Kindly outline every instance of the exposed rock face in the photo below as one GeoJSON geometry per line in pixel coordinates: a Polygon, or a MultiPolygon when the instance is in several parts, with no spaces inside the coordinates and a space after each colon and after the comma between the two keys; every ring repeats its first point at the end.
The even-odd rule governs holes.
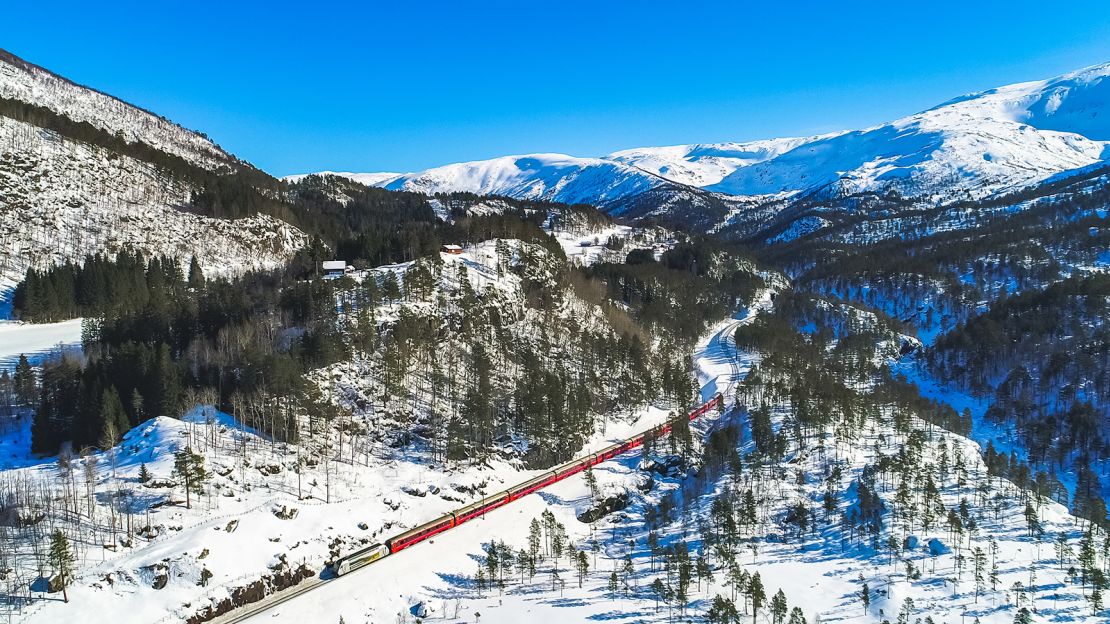
{"type": "Polygon", "coordinates": [[[628,493],[622,493],[617,495],[608,497],[597,502],[594,506],[578,515],[578,520],[585,523],[592,523],[614,512],[623,510],[630,504],[630,497],[628,493]]]}
{"type": "Polygon", "coordinates": [[[649,471],[668,478],[679,478],[685,475],[689,471],[690,467],[680,456],[675,455],[671,455],[661,458],[652,460],[651,462],[641,466],[642,470],[649,471]]]}
{"type": "Polygon", "coordinates": [[[316,576],[317,572],[306,565],[302,564],[295,568],[285,567],[248,584],[231,590],[230,597],[223,599],[211,606],[204,609],[185,620],[186,624],[199,624],[210,621],[239,607],[260,601],[270,595],[297,585],[305,580],[316,576]]]}

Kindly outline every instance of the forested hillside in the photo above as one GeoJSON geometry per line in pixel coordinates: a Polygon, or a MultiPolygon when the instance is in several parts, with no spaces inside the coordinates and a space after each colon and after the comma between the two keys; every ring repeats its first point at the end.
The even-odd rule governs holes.
{"type": "Polygon", "coordinates": [[[1104,433],[1110,423],[1110,335],[1106,321],[1110,316],[1110,275],[1098,274],[1087,277],[1066,279],[1041,290],[1033,290],[994,301],[989,310],[942,337],[927,354],[926,362],[937,377],[991,400],[985,417],[1004,427],[1013,427],[1032,462],[1041,470],[1067,472],[1075,465],[1079,473],[1073,512],[1100,520],[1105,519],[1105,508],[1089,504],[1084,497],[1102,490],[1096,473],[1110,455],[1110,445],[1104,433]]]}
{"type": "MultiPolygon", "coordinates": [[[[1073,511],[1090,515],[1085,499],[1093,491],[1104,497],[1109,491],[1092,476],[1102,471],[1108,446],[1101,432],[1107,421],[1105,377],[1110,369],[1105,357],[1105,276],[1108,265],[1107,188],[1104,168],[1090,171],[1014,194],[939,208],[921,218],[951,222],[957,214],[959,226],[946,231],[933,227],[904,230],[900,239],[868,244],[829,241],[827,237],[805,237],[764,248],[759,253],[761,260],[784,265],[799,290],[847,299],[890,318],[904,332],[921,337],[927,348],[905,359],[930,381],[987,402],[981,411],[985,421],[975,428],[981,442],[1012,450],[1036,471],[1059,475],[1073,496],[1073,511]]],[[[876,224],[860,214],[858,223],[876,224]]]]}

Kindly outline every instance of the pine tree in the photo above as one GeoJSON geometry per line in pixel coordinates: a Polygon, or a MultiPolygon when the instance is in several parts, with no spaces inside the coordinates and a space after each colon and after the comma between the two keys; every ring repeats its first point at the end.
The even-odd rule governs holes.
{"type": "Polygon", "coordinates": [[[762,607],[766,598],[766,594],[759,574],[757,571],[748,582],[748,596],[753,606],[753,623],[756,622],[756,618],[759,611],[762,607]]]}
{"type": "Polygon", "coordinates": [[[1062,571],[1067,564],[1073,552],[1069,544],[1067,534],[1063,532],[1059,532],[1054,542],[1055,551],[1059,566],[1062,571]]]}
{"type": "Polygon", "coordinates": [[[915,608],[914,602],[911,597],[906,597],[904,600],[897,619],[898,624],[910,624],[915,608]]]}
{"type": "Polygon", "coordinates": [[[528,542],[528,553],[534,562],[538,557],[542,543],[542,529],[539,519],[533,518],[530,524],[528,542]]]}
{"type": "Polygon", "coordinates": [[[129,428],[129,422],[115,386],[110,386],[102,392],[100,407],[101,426],[98,446],[103,450],[107,450],[113,447],[119,441],[121,437],[129,428]]]}
{"type": "Polygon", "coordinates": [[[659,609],[659,602],[669,603],[670,597],[670,591],[668,586],[663,581],[663,580],[657,577],[651,585],[652,592],[655,597],[655,612],[657,613],[659,609]]]}
{"type": "Polygon", "coordinates": [[[624,574],[626,586],[628,583],[629,579],[634,579],[635,569],[630,552],[626,553],[622,569],[622,573],[624,574]]]}
{"type": "Polygon", "coordinates": [[[600,492],[597,480],[591,465],[584,470],[586,484],[591,496],[592,501],[596,504],[600,496],[600,492]]]}
{"type": "Polygon", "coordinates": [[[396,275],[394,271],[386,271],[382,284],[381,291],[382,297],[391,305],[400,299],[401,293],[401,289],[396,275]]]}
{"type": "Polygon", "coordinates": [[[1092,571],[1096,566],[1096,556],[1097,552],[1094,541],[1093,531],[1090,527],[1084,534],[1081,540],[1078,555],[1078,561],[1080,565],[1081,581],[1086,586],[1092,571]]]}
{"type": "Polygon", "coordinates": [[[62,588],[64,601],[68,603],[68,594],[66,590],[72,576],[76,559],[67,538],[61,529],[56,529],[52,535],[48,558],[49,564],[57,572],[59,583],[62,588]]]}
{"type": "Polygon", "coordinates": [[[586,552],[583,550],[578,550],[575,556],[575,565],[578,573],[579,587],[581,588],[588,572],[589,566],[588,558],[586,552]]]}
{"type": "Polygon", "coordinates": [[[979,595],[985,590],[986,584],[986,569],[987,563],[986,556],[983,550],[977,546],[973,552],[974,582],[975,580],[975,602],[977,603],[979,595]]]}
{"type": "Polygon", "coordinates": [[[739,614],[733,601],[716,594],[709,609],[706,613],[706,622],[710,624],[733,624],[739,621],[739,614]]]}
{"type": "Polygon", "coordinates": [[[771,607],[772,620],[774,624],[783,624],[788,611],[788,606],[786,598],[782,590],[780,588],[772,598],[770,607],[771,607]]]}
{"type": "Polygon", "coordinates": [[[182,385],[179,371],[173,361],[169,345],[162,343],[157,348],[157,353],[154,365],[154,375],[156,382],[157,393],[152,399],[152,406],[156,415],[178,417],[177,411],[181,402],[182,385]]]}
{"type": "Polygon", "coordinates": [[[989,576],[992,591],[997,591],[997,587],[999,582],[999,571],[997,559],[999,548],[996,538],[992,535],[989,540],[991,556],[991,568],[989,576]]]}
{"type": "Polygon", "coordinates": [[[865,615],[868,612],[871,601],[871,595],[868,583],[864,582],[859,593],[862,605],[863,605],[865,615]]]}
{"type": "Polygon", "coordinates": [[[791,611],[789,619],[788,624],[807,624],[806,617],[805,619],[804,613],[800,607],[794,607],[791,611]]]}
{"type": "Polygon", "coordinates": [[[174,474],[183,486],[187,497],[187,508],[191,508],[191,494],[203,494],[203,486],[210,475],[205,469],[203,456],[192,451],[190,446],[175,453],[174,474]]]}
{"type": "Polygon", "coordinates": [[[527,551],[523,549],[519,549],[516,554],[516,565],[521,577],[521,583],[523,584],[526,572],[528,574],[530,579],[534,572],[534,564],[532,563],[532,559],[527,551]]]}
{"type": "Polygon", "coordinates": [[[138,478],[139,482],[144,484],[149,482],[153,478],[145,462],[143,462],[140,467],[138,478]]]}
{"type": "Polygon", "coordinates": [[[144,403],[143,397],[138,388],[135,388],[132,393],[131,398],[131,407],[134,418],[133,423],[137,425],[145,420],[144,403]]]}
{"type": "Polygon", "coordinates": [[[16,367],[13,380],[16,400],[18,404],[26,407],[34,404],[38,398],[37,379],[36,372],[25,355],[20,354],[16,367]]]}
{"type": "Polygon", "coordinates": [[[695,565],[695,570],[698,581],[698,589],[701,590],[701,583],[704,581],[708,583],[712,582],[714,578],[713,572],[705,555],[697,558],[695,565]]]}
{"type": "Polygon", "coordinates": [[[188,274],[187,287],[192,290],[199,291],[204,289],[206,280],[196,255],[194,255],[191,260],[188,274]]]}

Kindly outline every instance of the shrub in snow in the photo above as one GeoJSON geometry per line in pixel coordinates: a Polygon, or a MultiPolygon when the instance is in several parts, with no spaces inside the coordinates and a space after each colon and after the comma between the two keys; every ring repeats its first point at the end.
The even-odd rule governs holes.
{"type": "Polygon", "coordinates": [[[937,538],[933,538],[928,543],[929,550],[931,555],[936,556],[947,554],[951,552],[950,548],[937,538]]]}

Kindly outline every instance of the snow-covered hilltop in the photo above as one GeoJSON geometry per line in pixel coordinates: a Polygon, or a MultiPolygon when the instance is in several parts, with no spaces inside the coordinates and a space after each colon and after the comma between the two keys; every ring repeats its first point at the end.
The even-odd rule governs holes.
{"type": "Polygon", "coordinates": [[[558,154],[531,154],[449,165],[414,174],[408,174],[378,183],[388,189],[415,191],[430,194],[459,191],[490,195],[502,195],[522,199],[538,199],[568,203],[588,203],[602,206],[665,184],[665,179],[634,167],[609,159],[579,158],[558,154]]]}
{"type": "Polygon", "coordinates": [[[1103,64],[1051,79],[1017,84],[960,97],[928,110],[871,128],[803,138],[787,138],[738,143],[697,144],[629,149],[595,159],[549,154],[513,156],[449,165],[406,175],[344,174],[356,179],[388,188],[428,192],[463,191],[523,198],[590,203],[619,211],[632,197],[669,185],[678,193],[686,186],[731,196],[776,197],[821,194],[832,197],[864,193],[889,193],[928,203],[983,197],[1037,183],[1061,173],[1103,162],[1110,139],[1110,116],[1106,110],[1110,101],[1110,64],[1103,64]]]}
{"type": "Polygon", "coordinates": [[[22,102],[48,109],[75,121],[87,123],[101,130],[119,135],[130,143],[143,143],[207,169],[218,169],[238,166],[240,162],[202,134],[188,130],[162,117],[136,107],[114,97],[80,85],[0,49],[0,98],[22,102]]]}
{"type": "Polygon", "coordinates": [[[89,254],[135,248],[151,255],[166,255],[188,260],[195,255],[208,273],[238,273],[248,269],[277,266],[305,243],[305,235],[290,224],[262,214],[235,220],[214,218],[186,209],[202,183],[197,176],[231,172],[247,167],[203,136],[109,96],[78,85],[0,50],[0,287],[17,282],[29,268],[43,268],[66,261],[79,261],[89,254]]]}

